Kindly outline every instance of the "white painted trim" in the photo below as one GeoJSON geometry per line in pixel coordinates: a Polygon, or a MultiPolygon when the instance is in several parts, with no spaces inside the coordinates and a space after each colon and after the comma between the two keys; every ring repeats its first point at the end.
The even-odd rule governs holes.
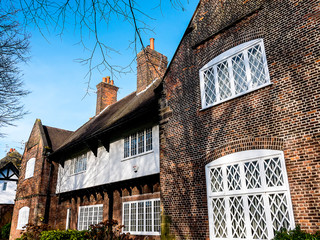
{"type": "Polygon", "coordinates": [[[204,110],[208,108],[219,104],[234,98],[239,97],[251,92],[267,86],[271,84],[270,79],[267,61],[264,46],[263,39],[257,39],[239,45],[219,55],[210,61],[199,70],[200,83],[201,97],[201,110],[204,110]],[[249,72],[249,62],[247,54],[247,50],[258,43],[261,49],[266,82],[263,84],[256,87],[252,88],[251,78],[251,74],[249,72]],[[243,53],[244,57],[245,68],[247,81],[248,90],[240,93],[236,94],[235,89],[233,73],[231,63],[231,59],[236,55],[241,54],[239,53],[243,53]],[[227,98],[221,100],[219,96],[219,90],[217,79],[217,72],[216,65],[224,61],[228,61],[228,71],[229,75],[231,96],[227,98]],[[204,76],[204,71],[210,69],[211,67],[213,72],[214,70],[216,100],[210,104],[206,103],[205,95],[204,76]]]}
{"type": "MultiPolygon", "coordinates": [[[[249,150],[230,154],[217,159],[209,163],[205,166],[207,197],[208,208],[209,230],[210,239],[212,240],[219,239],[214,237],[214,231],[212,226],[214,226],[214,221],[212,213],[212,199],[217,198],[223,198],[227,206],[229,202],[225,200],[233,196],[245,196],[259,193],[263,196],[264,206],[269,206],[267,203],[267,193],[274,193],[281,192],[287,197],[287,208],[289,215],[290,228],[293,229],[295,226],[294,218],[289,185],[285,163],[284,155],[282,151],[276,150],[258,149],[260,150],[249,150]],[[216,193],[211,191],[210,169],[214,167],[221,167],[224,172],[223,176],[226,176],[226,166],[229,164],[239,164],[239,168],[243,168],[243,162],[255,161],[254,160],[258,161],[260,170],[261,188],[257,189],[246,189],[248,188],[228,192],[227,187],[226,177],[223,177],[223,181],[224,191],[216,193]],[[284,186],[277,187],[268,187],[265,181],[265,171],[263,161],[271,157],[279,157],[280,161],[284,186]]],[[[270,212],[267,208],[265,211],[268,236],[272,237],[273,233],[272,226],[272,221],[270,212]]],[[[231,223],[227,213],[226,218],[228,236],[230,236],[231,231],[230,226],[231,223]]],[[[247,235],[247,239],[251,239],[250,237],[251,233],[247,235]]],[[[242,169],[242,173],[244,173],[244,169],[242,169]]],[[[241,169],[240,171],[240,179],[241,177],[241,169]]],[[[244,184],[243,179],[242,180],[242,184],[244,184]]],[[[226,211],[230,211],[227,208],[226,211]]]]}
{"type": "MultiPolygon", "coordinates": [[[[161,235],[161,204],[160,207],[160,232],[156,232],[138,231],[130,231],[131,217],[131,203],[137,203],[136,208],[136,226],[138,230],[138,203],[141,202],[145,202],[143,203],[150,201],[152,202],[152,228],[154,228],[154,202],[156,201],[160,201],[160,198],[152,198],[150,199],[141,200],[131,201],[126,201],[122,203],[122,225],[124,225],[124,204],[129,204],[129,227],[128,225],[129,230],[127,231],[122,230],[123,233],[129,233],[132,235],[146,235],[157,236],[161,235]]],[[[146,206],[144,203],[144,229],[146,226],[146,213],[145,208],[146,210],[146,206]]]]}
{"type": "MultiPolygon", "coordinates": [[[[101,207],[103,208],[103,204],[98,204],[94,205],[89,205],[79,206],[78,211],[77,226],[77,230],[79,230],[79,228],[80,220],[79,222],[80,216],[80,210],[83,208],[88,208],[97,207],[101,207]]],[[[102,215],[102,219],[103,221],[103,217],[102,215]]],[[[103,211],[103,209],[101,210],[103,211]]]]}

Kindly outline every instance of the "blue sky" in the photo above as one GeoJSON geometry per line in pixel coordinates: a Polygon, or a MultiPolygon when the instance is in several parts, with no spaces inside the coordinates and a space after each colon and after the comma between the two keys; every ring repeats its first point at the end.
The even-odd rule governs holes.
{"type": "MultiPolygon", "coordinates": [[[[32,28],[28,29],[32,36],[30,40],[31,47],[30,52],[30,61],[26,64],[21,66],[25,88],[32,92],[22,100],[26,108],[30,113],[21,120],[15,122],[16,127],[8,127],[0,129],[1,132],[6,134],[5,138],[0,138],[0,160],[10,148],[16,148],[22,155],[24,144],[28,138],[36,118],[40,118],[44,125],[70,130],[74,131],[86,122],[90,117],[94,116],[96,100],[95,87],[103,78],[111,73],[107,71],[94,71],[90,83],[89,95],[86,95],[88,78],[86,78],[88,67],[75,61],[80,58],[86,58],[90,52],[84,50],[82,46],[78,44],[79,38],[72,26],[68,26],[62,37],[51,31],[45,34],[46,39],[36,30],[32,28]]],[[[194,12],[198,1],[183,2],[184,10],[173,8],[168,0],[162,1],[162,8],[155,8],[160,1],[139,1],[143,9],[149,13],[155,20],[144,19],[152,28],[154,33],[149,32],[143,35],[144,44],[148,46],[150,37],[155,37],[155,50],[167,56],[170,61],[194,12]]],[[[134,51],[128,47],[134,33],[132,26],[120,20],[113,21],[108,27],[101,25],[101,36],[107,44],[122,54],[112,54],[108,61],[114,65],[125,66],[131,62],[135,55],[134,51]]],[[[136,64],[133,64],[134,72],[113,77],[115,85],[119,87],[118,100],[136,90],[136,64]]],[[[88,37],[84,36],[88,46],[94,41],[88,37]]]]}

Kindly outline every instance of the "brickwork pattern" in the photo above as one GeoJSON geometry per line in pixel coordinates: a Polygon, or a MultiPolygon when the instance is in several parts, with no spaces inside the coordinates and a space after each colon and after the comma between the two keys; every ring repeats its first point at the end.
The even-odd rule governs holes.
{"type": "Polygon", "coordinates": [[[152,49],[148,46],[143,50],[137,54],[137,92],[141,92],[142,91],[157,78],[162,78],[167,68],[168,61],[166,56],[163,55],[152,49]]]}
{"type": "Polygon", "coordinates": [[[320,67],[319,27],[320,23],[320,4],[317,0],[291,1],[287,0],[279,1],[242,1],[238,0],[228,1],[203,0],[200,5],[170,65],[164,83],[160,105],[160,172],[161,198],[165,216],[170,218],[170,232],[178,239],[209,239],[209,231],[205,173],[205,165],[221,156],[235,152],[253,149],[276,149],[284,152],[293,206],[295,222],[309,232],[320,230],[320,183],[319,172],[320,146],[319,142],[320,122],[320,87],[319,83],[320,67]],[[240,44],[263,37],[271,81],[271,85],[204,110],[201,106],[199,70],[212,59],[227,50],[240,44]]]}
{"type": "Polygon", "coordinates": [[[110,83],[101,82],[96,86],[97,90],[97,97],[96,110],[96,114],[98,114],[99,113],[109,105],[113,104],[113,103],[117,102],[117,95],[118,87],[115,86],[110,84],[110,83]]]}

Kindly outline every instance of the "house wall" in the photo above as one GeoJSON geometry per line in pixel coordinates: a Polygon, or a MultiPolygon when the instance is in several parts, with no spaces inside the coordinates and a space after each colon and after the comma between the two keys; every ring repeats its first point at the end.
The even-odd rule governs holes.
{"type": "MultiPolygon", "coordinates": [[[[33,128],[31,133],[23,155],[21,165],[20,174],[17,187],[15,203],[13,213],[10,236],[10,239],[15,239],[21,236],[21,230],[17,229],[18,218],[19,210],[23,207],[27,206],[30,208],[29,217],[29,223],[36,224],[40,223],[44,218],[45,213],[46,195],[49,178],[50,165],[43,155],[44,146],[45,147],[41,137],[41,131],[39,125],[40,120],[37,120],[33,128]],[[34,173],[32,177],[25,179],[25,176],[27,161],[32,158],[36,158],[35,164],[34,173]]],[[[51,185],[51,187],[55,187],[51,185]]]]}
{"type": "MultiPolygon", "coordinates": [[[[14,204],[15,195],[16,195],[17,182],[15,181],[10,181],[0,180],[0,204],[14,204]],[[7,185],[5,192],[4,190],[3,192],[3,185],[6,181],[7,185]]],[[[17,179],[16,175],[15,177],[11,179],[17,179]]]]}
{"type": "Polygon", "coordinates": [[[64,168],[59,167],[59,175],[57,183],[56,193],[66,192],[115,182],[136,178],[159,173],[159,126],[153,126],[153,150],[145,153],[124,159],[123,156],[124,142],[123,138],[117,140],[110,143],[110,149],[109,154],[104,147],[98,148],[98,153],[96,158],[92,152],[88,152],[87,159],[87,170],[77,174],[70,175],[69,171],[70,171],[71,160],[66,160],[64,168]],[[133,168],[135,166],[139,168],[136,173],[133,168]]]}
{"type": "Polygon", "coordinates": [[[320,146],[319,142],[320,126],[319,102],[320,94],[319,76],[320,72],[319,15],[319,1],[314,0],[296,1],[283,0],[279,1],[242,1],[238,0],[228,1],[202,1],[178,49],[165,78],[161,101],[160,144],[160,175],[161,193],[164,215],[170,231],[167,236],[173,235],[178,239],[209,239],[209,231],[205,169],[205,165],[220,157],[231,153],[256,149],[270,149],[283,151],[285,158],[295,222],[305,230],[312,232],[318,230],[320,225],[320,183],[319,172],[320,146]],[[271,85],[212,107],[202,110],[201,105],[199,70],[212,59],[227,50],[246,42],[259,38],[263,38],[270,76],[271,85]]]}

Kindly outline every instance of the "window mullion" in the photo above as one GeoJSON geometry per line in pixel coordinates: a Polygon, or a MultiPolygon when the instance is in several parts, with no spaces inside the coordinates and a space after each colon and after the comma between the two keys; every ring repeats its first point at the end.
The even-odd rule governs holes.
{"type": "Polygon", "coordinates": [[[228,69],[230,80],[229,78],[230,82],[231,92],[232,96],[231,97],[235,96],[235,83],[233,74],[232,63],[232,58],[228,58],[227,61],[228,65],[228,69]]]}
{"type": "Polygon", "coordinates": [[[148,201],[144,201],[143,211],[144,215],[143,231],[144,232],[146,232],[146,202],[148,201]]]}
{"type": "Polygon", "coordinates": [[[251,90],[252,89],[252,85],[251,72],[249,64],[248,51],[248,49],[245,49],[243,52],[245,65],[246,73],[247,82],[248,90],[251,90]]]}
{"type": "Polygon", "coordinates": [[[266,193],[263,193],[262,195],[264,204],[264,208],[266,216],[267,230],[268,234],[268,238],[270,238],[274,235],[273,232],[273,222],[272,222],[270,206],[268,196],[270,195],[266,193]]]}
{"type": "Polygon", "coordinates": [[[219,91],[218,78],[217,67],[217,63],[216,66],[215,64],[213,68],[214,70],[214,76],[215,84],[216,98],[216,102],[219,102],[220,100],[220,95],[219,91]]]}
{"type": "Polygon", "coordinates": [[[224,197],[225,207],[226,224],[227,226],[227,239],[232,238],[232,225],[230,209],[230,205],[229,203],[230,197],[224,197]]]}
{"type": "Polygon", "coordinates": [[[248,201],[248,195],[243,195],[242,197],[244,208],[244,214],[246,230],[246,238],[248,239],[252,239],[251,226],[249,210],[248,201]]]}

